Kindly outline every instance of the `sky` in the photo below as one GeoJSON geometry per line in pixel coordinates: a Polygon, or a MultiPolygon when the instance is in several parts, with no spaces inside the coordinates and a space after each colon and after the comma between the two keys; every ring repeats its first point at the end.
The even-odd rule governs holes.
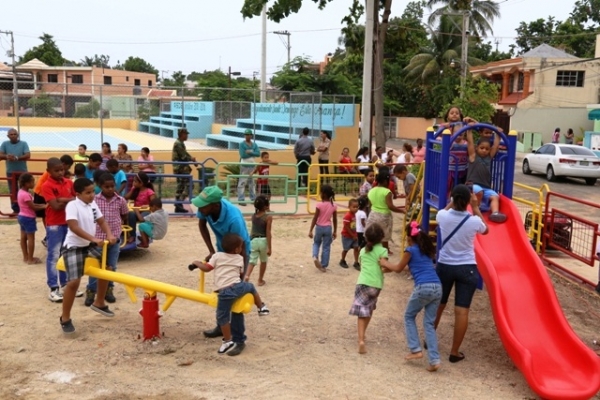
{"type": "MultiPolygon", "coordinates": [[[[53,35],[65,58],[76,61],[98,54],[109,54],[111,66],[131,56],[141,57],[153,65],[166,77],[179,70],[187,73],[221,68],[225,73],[228,69],[250,78],[261,69],[261,17],[243,20],[240,10],[243,0],[196,1],[184,0],[159,1],[155,0],[106,0],[102,2],[83,2],[79,0],[32,0],[14,2],[0,14],[0,31],[14,31],[15,55],[22,55],[30,48],[40,43],[38,37],[45,33],[53,35]]],[[[352,0],[335,0],[323,10],[319,10],[311,0],[305,0],[299,13],[289,17],[278,24],[268,21],[267,28],[267,75],[274,74],[287,60],[287,51],[281,37],[272,31],[291,31],[291,57],[308,56],[314,61],[322,61],[327,53],[335,51],[342,26],[341,20],[347,13],[352,0]]],[[[491,42],[499,41],[499,50],[507,50],[516,35],[515,30],[521,21],[529,22],[552,15],[558,20],[564,20],[573,8],[574,1],[524,0],[494,0],[499,3],[502,17],[493,23],[494,35],[491,42]]],[[[5,54],[10,48],[9,36],[0,34],[0,62],[11,62],[5,54]]],[[[401,16],[408,0],[393,0],[392,16],[401,16]]]]}

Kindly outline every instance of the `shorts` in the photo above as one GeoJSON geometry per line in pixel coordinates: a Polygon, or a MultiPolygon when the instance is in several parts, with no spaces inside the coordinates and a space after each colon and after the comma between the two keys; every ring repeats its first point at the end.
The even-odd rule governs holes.
{"type": "MultiPolygon", "coordinates": [[[[34,193],[34,197],[33,202],[35,204],[46,204],[45,198],[38,194],[34,193]]],[[[37,217],[41,218],[45,218],[45,209],[41,209],[43,210],[38,210],[35,212],[37,217]]]]}
{"type": "Polygon", "coordinates": [[[376,223],[380,225],[384,232],[384,238],[381,240],[384,242],[388,242],[391,240],[392,236],[393,218],[391,212],[387,214],[380,213],[373,211],[371,211],[367,219],[366,227],[368,228],[371,224],[376,223]]]}
{"type": "Polygon", "coordinates": [[[31,234],[36,232],[37,231],[37,227],[36,218],[23,216],[20,215],[16,217],[20,226],[20,230],[26,233],[27,234],[31,234]]]}
{"type": "Polygon", "coordinates": [[[373,312],[376,308],[378,297],[381,291],[381,289],[376,288],[361,284],[357,284],[355,288],[355,294],[354,301],[349,312],[349,315],[354,315],[360,318],[371,317],[373,312]]]}
{"type": "Polygon", "coordinates": [[[222,326],[230,322],[231,316],[231,310],[234,302],[248,293],[255,294],[257,293],[253,284],[248,282],[240,282],[231,286],[218,290],[218,300],[216,312],[217,325],[222,326]]]}
{"type": "Polygon", "coordinates": [[[352,249],[358,248],[358,242],[356,239],[343,236],[342,237],[342,241],[343,251],[348,251],[352,249]]]}
{"type": "Polygon", "coordinates": [[[476,264],[466,265],[450,265],[438,262],[436,267],[436,271],[442,284],[442,293],[441,304],[447,304],[449,296],[452,290],[453,285],[456,284],[455,299],[455,306],[465,308],[469,308],[471,303],[479,281],[479,273],[476,264]]]}
{"type": "Polygon", "coordinates": [[[100,259],[102,254],[102,248],[98,246],[88,246],[84,247],[62,248],[61,254],[65,266],[67,277],[67,282],[81,278],[84,274],[85,260],[88,257],[100,259]]]}
{"type": "Polygon", "coordinates": [[[257,191],[256,189],[257,195],[263,195],[267,197],[268,199],[271,195],[271,191],[270,186],[267,182],[267,184],[257,184],[257,191]]]}
{"type": "Polygon", "coordinates": [[[260,261],[266,263],[268,260],[267,250],[268,250],[267,242],[267,238],[263,237],[256,237],[251,240],[251,250],[249,260],[249,264],[255,265],[260,258],[260,261]]]}
{"type": "Polygon", "coordinates": [[[138,230],[141,232],[145,233],[149,238],[153,238],[153,224],[149,222],[143,222],[139,224],[138,225],[138,230]]]}
{"type": "Polygon", "coordinates": [[[473,187],[473,192],[474,194],[478,194],[479,192],[483,192],[483,197],[481,201],[480,208],[480,210],[484,212],[490,210],[490,198],[496,196],[494,197],[499,197],[497,193],[493,190],[488,188],[484,188],[478,185],[474,184],[473,187]]]}
{"type": "Polygon", "coordinates": [[[358,245],[361,249],[365,247],[366,245],[366,240],[363,232],[357,232],[358,240],[358,245]]]}

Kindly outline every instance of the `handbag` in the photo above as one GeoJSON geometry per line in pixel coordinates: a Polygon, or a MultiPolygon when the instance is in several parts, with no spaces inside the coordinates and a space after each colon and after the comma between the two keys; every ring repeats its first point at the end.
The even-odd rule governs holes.
{"type": "MultiPolygon", "coordinates": [[[[439,249],[440,250],[442,249],[445,244],[449,241],[460,228],[471,216],[470,214],[467,214],[463,219],[446,238],[442,240],[442,243],[439,249]]],[[[441,235],[441,229],[440,231],[440,237],[441,235]]]]}

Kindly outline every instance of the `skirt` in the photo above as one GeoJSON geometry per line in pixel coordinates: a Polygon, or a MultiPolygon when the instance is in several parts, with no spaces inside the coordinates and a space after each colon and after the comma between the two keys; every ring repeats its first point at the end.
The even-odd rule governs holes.
{"type": "Polygon", "coordinates": [[[385,214],[376,212],[377,211],[371,211],[367,219],[365,232],[369,227],[369,226],[375,223],[381,226],[384,232],[384,237],[381,241],[387,242],[391,241],[392,235],[393,222],[393,218],[391,213],[385,214]]]}
{"type": "Polygon", "coordinates": [[[373,312],[376,308],[378,297],[381,291],[381,289],[376,288],[360,284],[357,284],[355,288],[355,294],[354,301],[349,312],[349,315],[353,315],[360,318],[371,317],[373,312]]]}

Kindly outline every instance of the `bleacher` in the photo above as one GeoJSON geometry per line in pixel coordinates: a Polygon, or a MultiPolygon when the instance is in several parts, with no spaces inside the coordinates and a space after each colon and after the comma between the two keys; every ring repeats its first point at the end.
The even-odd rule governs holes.
{"type": "Polygon", "coordinates": [[[205,138],[211,131],[214,118],[212,102],[185,102],[185,107],[182,111],[181,101],[171,101],[171,111],[162,111],[159,116],[151,116],[148,121],[140,122],[138,128],[139,131],[158,135],[171,138],[176,138],[178,130],[184,127],[189,131],[189,138],[205,138]]]}

